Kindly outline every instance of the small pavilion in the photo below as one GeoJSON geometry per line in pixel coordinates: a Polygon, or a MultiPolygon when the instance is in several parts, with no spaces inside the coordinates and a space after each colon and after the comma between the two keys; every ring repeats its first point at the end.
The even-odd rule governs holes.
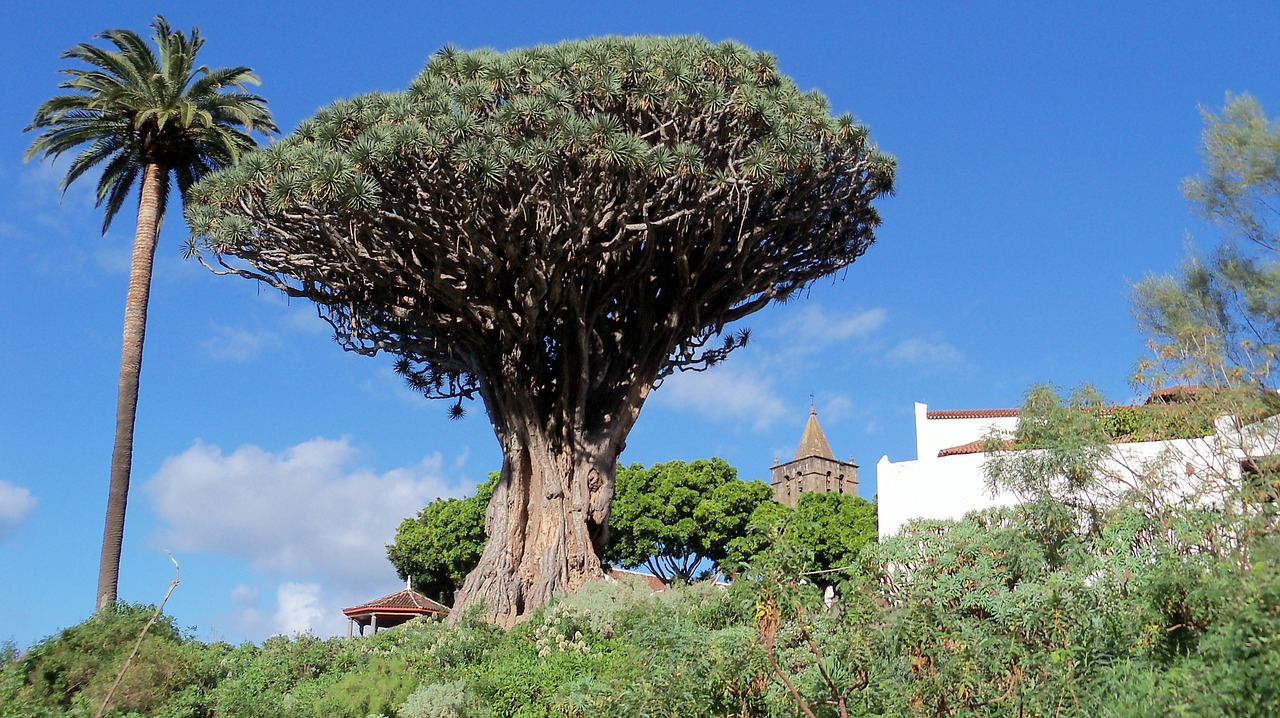
{"type": "Polygon", "coordinates": [[[406,588],[362,605],[343,609],[343,613],[348,617],[348,637],[352,637],[355,625],[359,625],[359,633],[363,637],[365,628],[369,626],[374,634],[381,628],[388,628],[402,624],[416,617],[448,613],[448,608],[422,594],[412,590],[410,581],[406,581],[406,588]]]}

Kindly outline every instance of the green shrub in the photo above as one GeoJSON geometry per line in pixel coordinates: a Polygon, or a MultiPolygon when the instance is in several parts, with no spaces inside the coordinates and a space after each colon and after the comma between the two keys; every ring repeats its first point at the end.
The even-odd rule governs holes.
{"type": "Polygon", "coordinates": [[[410,694],[399,710],[399,718],[486,718],[491,714],[469,690],[464,679],[445,683],[423,684],[410,694]]]}
{"type": "Polygon", "coordinates": [[[558,715],[564,698],[562,688],[567,684],[584,677],[605,678],[612,676],[617,669],[617,654],[612,648],[613,644],[595,639],[589,653],[574,649],[550,651],[547,655],[540,656],[534,627],[527,624],[508,633],[500,647],[491,652],[484,664],[474,666],[467,671],[469,683],[476,696],[486,704],[496,718],[528,718],[558,715]]]}
{"type": "Polygon", "coordinates": [[[483,620],[481,609],[469,610],[457,624],[437,634],[426,651],[435,666],[442,671],[475,665],[484,661],[488,653],[503,641],[504,634],[501,629],[483,620]]]}
{"type": "Polygon", "coordinates": [[[1241,575],[1237,573],[1226,589],[1228,610],[1223,610],[1201,640],[1199,656],[1205,668],[1198,674],[1202,681],[1193,703],[1199,715],[1264,716],[1280,716],[1280,553],[1273,538],[1263,548],[1251,570],[1241,575]]]}
{"type": "Polygon", "coordinates": [[[379,656],[338,676],[332,682],[326,681],[322,690],[307,708],[307,713],[328,718],[364,718],[369,715],[378,713],[395,714],[397,709],[421,682],[406,660],[386,658],[379,656]]]}
{"type": "Polygon", "coordinates": [[[352,642],[341,639],[321,640],[309,634],[295,637],[277,636],[269,639],[260,646],[245,644],[227,653],[220,662],[220,678],[209,698],[210,712],[216,716],[236,716],[240,718],[271,718],[282,715],[306,715],[327,693],[329,683],[334,682],[364,662],[360,656],[348,649],[352,642]]]}
{"type": "MultiPolygon", "coordinates": [[[[838,602],[828,608],[814,576],[803,576],[808,549],[779,533],[727,590],[704,584],[654,593],[604,581],[557,600],[507,632],[468,612],[456,626],[418,620],[364,639],[273,638],[258,646],[206,645],[184,639],[166,618],[146,640],[112,703],[112,716],[178,718],[483,716],[487,718],[703,717],[902,716],[1268,716],[1280,715],[1280,554],[1272,524],[1253,522],[1236,535],[1243,519],[1211,506],[1174,507],[1156,517],[1132,505],[1098,512],[1087,523],[1075,520],[1081,510],[1047,496],[1018,506],[975,512],[958,521],[920,521],[880,544],[868,544],[855,568],[840,573],[838,602]],[[1222,535],[1242,536],[1241,542],[1211,540],[1222,535]]],[[[148,615],[144,607],[123,607],[118,613],[84,622],[20,654],[10,646],[0,662],[0,714],[6,718],[88,716],[103,696],[148,615]]]]}
{"type": "MultiPolygon", "coordinates": [[[[5,677],[0,682],[0,705],[5,706],[5,715],[30,716],[80,713],[89,714],[102,703],[147,623],[156,610],[154,606],[119,603],[114,607],[37,644],[20,657],[15,654],[0,667],[5,677]]],[[[169,617],[163,615],[150,630],[140,647],[138,655],[123,675],[109,706],[113,711],[158,712],[162,705],[195,679],[194,668],[200,648],[183,637],[169,617]]]]}
{"type": "Polygon", "coordinates": [[[616,630],[616,620],[618,614],[650,599],[653,593],[646,583],[640,581],[603,579],[587,583],[573,593],[557,599],[557,604],[570,608],[583,616],[587,624],[586,628],[591,633],[602,638],[611,638],[616,630]]]}

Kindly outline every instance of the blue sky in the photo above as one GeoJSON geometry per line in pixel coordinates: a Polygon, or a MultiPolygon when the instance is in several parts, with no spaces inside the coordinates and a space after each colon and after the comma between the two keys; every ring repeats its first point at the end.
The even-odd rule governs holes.
{"type": "MultiPolygon", "coordinates": [[[[1134,398],[1127,379],[1143,347],[1126,303],[1130,281],[1173,268],[1189,244],[1213,243],[1215,232],[1189,213],[1178,183],[1198,170],[1199,106],[1220,107],[1226,92],[1252,92],[1272,114],[1280,114],[1280,5],[1191,3],[784,3],[451,3],[165,3],[120,2],[4,3],[0,134],[0,368],[0,639],[25,645],[86,617],[92,608],[106,491],[132,217],[126,210],[104,238],[87,182],[59,198],[60,168],[21,162],[31,137],[21,134],[36,106],[56,90],[60,52],[110,26],[143,30],[158,11],[179,28],[199,27],[209,40],[201,59],[213,66],[245,64],[257,70],[277,121],[286,130],[334,99],[372,90],[401,90],[442,44],[503,49],[590,35],[699,33],[713,40],[732,38],[777,55],[782,70],[868,124],[881,147],[899,158],[898,195],[883,202],[878,244],[838,279],[818,282],[805,298],[749,318],[755,342],[709,373],[673,377],[651,397],[629,441],[625,463],[724,456],[747,478],[765,478],[774,458],[789,459],[804,427],[811,394],[835,453],[858,462],[865,497],[875,493],[875,462],[914,458],[913,401],[949,409],[1015,406],[1031,383],[1095,383],[1116,401],[1134,398]]],[[[463,421],[449,421],[445,405],[413,396],[391,372],[390,361],[344,354],[311,308],[239,279],[216,277],[179,255],[186,228],[175,211],[163,229],[151,304],[120,592],[125,601],[157,602],[174,576],[166,548],[182,563],[182,581],[167,608],[199,638],[238,641],[309,629],[323,635],[345,630],[339,608],[397,590],[398,581],[382,550],[399,521],[438,496],[463,495],[501,462],[497,444],[478,404],[463,421]]]]}

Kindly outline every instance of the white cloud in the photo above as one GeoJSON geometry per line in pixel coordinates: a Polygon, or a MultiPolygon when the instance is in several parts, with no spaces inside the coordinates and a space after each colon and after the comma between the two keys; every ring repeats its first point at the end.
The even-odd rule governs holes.
{"type": "Polygon", "coordinates": [[[17,528],[35,508],[38,502],[28,489],[0,480],[0,539],[4,538],[17,528]]]}
{"type": "Polygon", "coordinates": [[[260,589],[241,584],[233,589],[229,596],[231,611],[218,617],[216,622],[220,623],[224,621],[240,636],[251,637],[252,640],[261,640],[273,635],[270,617],[259,608],[260,589]]]}
{"type": "MultiPolygon", "coordinates": [[[[80,234],[93,229],[93,236],[97,236],[101,229],[102,216],[95,207],[94,183],[83,177],[64,191],[59,186],[66,173],[66,158],[57,162],[43,162],[28,165],[18,179],[18,208],[29,215],[31,220],[52,231],[61,234],[80,234]]],[[[121,213],[127,215],[129,205],[126,201],[121,213]]]]}
{"type": "Polygon", "coordinates": [[[764,430],[787,414],[787,409],[774,387],[771,379],[761,376],[747,365],[728,363],[703,372],[678,372],[665,380],[655,399],[678,408],[690,411],[713,420],[749,422],[756,430],[764,430]]]}
{"type": "Polygon", "coordinates": [[[256,602],[260,594],[260,589],[241,584],[233,589],[230,596],[233,603],[243,603],[252,604],[256,602]]]}
{"type": "Polygon", "coordinates": [[[813,353],[828,347],[858,339],[866,339],[883,327],[887,320],[887,312],[880,307],[858,312],[837,314],[829,312],[817,303],[806,305],[789,319],[784,318],[777,331],[778,335],[784,339],[790,351],[800,353],[813,353]]]}
{"type": "MultiPolygon", "coordinates": [[[[47,207],[62,205],[68,196],[74,197],[78,206],[85,205],[84,200],[92,198],[87,187],[92,184],[85,178],[69,187],[65,196],[60,185],[66,173],[65,160],[61,162],[43,161],[26,165],[19,178],[19,195],[22,207],[47,207]]],[[[86,203],[91,207],[92,201],[86,203]]]]}
{"type": "MultiPolygon", "coordinates": [[[[277,635],[313,634],[319,637],[325,637],[345,634],[347,621],[341,612],[341,608],[375,598],[375,593],[347,591],[346,602],[328,594],[320,583],[305,581],[285,581],[276,585],[273,594],[274,603],[264,609],[260,604],[262,589],[240,584],[229,593],[230,612],[220,617],[228,626],[239,635],[258,641],[277,635]]],[[[387,588],[382,583],[376,589],[387,588]]]]}
{"type": "Polygon", "coordinates": [[[156,537],[161,544],[177,551],[200,551],[247,559],[256,570],[292,580],[323,577],[332,591],[383,585],[395,573],[385,557],[385,544],[391,540],[400,521],[439,496],[461,496],[469,487],[450,484],[440,476],[441,457],[437,454],[416,465],[379,474],[351,466],[357,453],[348,441],[317,438],[275,454],[248,444],[229,454],[199,441],[180,455],[166,459],[143,488],[163,526],[156,537]]]}
{"type": "Polygon", "coordinates": [[[208,350],[213,358],[234,361],[247,361],[256,357],[264,351],[280,345],[280,338],[273,333],[265,331],[254,332],[243,328],[218,325],[215,329],[215,336],[203,342],[203,346],[208,350]]]}
{"type": "Polygon", "coordinates": [[[911,338],[900,342],[886,353],[886,358],[897,363],[935,367],[955,365],[963,362],[964,356],[960,350],[945,341],[933,342],[920,338],[911,338]]]}
{"type": "Polygon", "coordinates": [[[852,400],[845,394],[838,394],[824,401],[819,411],[821,417],[824,422],[837,423],[843,419],[852,415],[854,411],[854,405],[852,400]]]}
{"type": "Polygon", "coordinates": [[[131,243],[120,241],[114,241],[110,245],[98,247],[93,254],[94,260],[98,267],[110,274],[129,274],[132,267],[132,248],[131,243]]]}
{"type": "Polygon", "coordinates": [[[464,468],[470,457],[470,446],[464,446],[453,462],[454,468],[460,470],[464,468]]]}
{"type": "Polygon", "coordinates": [[[291,635],[310,633],[318,635],[333,635],[337,632],[332,624],[341,622],[335,616],[341,615],[336,607],[326,607],[320,583],[309,583],[287,582],[279,585],[276,592],[277,604],[273,619],[273,631],[278,634],[291,635]]]}

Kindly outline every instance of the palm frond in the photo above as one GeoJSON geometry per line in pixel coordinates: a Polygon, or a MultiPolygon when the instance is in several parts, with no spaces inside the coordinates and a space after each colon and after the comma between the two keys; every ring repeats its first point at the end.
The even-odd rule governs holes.
{"type": "Polygon", "coordinates": [[[125,156],[118,153],[123,146],[117,135],[105,135],[90,144],[76,159],[68,170],[61,183],[61,188],[64,192],[68,186],[86,172],[109,158],[116,156],[125,156]]]}
{"type": "Polygon", "coordinates": [[[96,205],[104,208],[104,219],[101,233],[106,234],[114,218],[119,211],[133,186],[140,171],[138,164],[128,155],[122,154],[117,156],[104,169],[98,184],[96,205]]]}
{"type": "Polygon", "coordinates": [[[182,193],[207,173],[232,164],[257,145],[253,135],[279,132],[263,98],[246,90],[260,81],[245,65],[211,69],[196,62],[205,40],[196,27],[188,33],[174,30],[161,15],[152,22],[151,43],[130,30],[110,29],[95,36],[106,44],[80,43],[61,55],[82,65],[62,70],[65,79],[58,88],[68,91],[42,102],[25,131],[39,131],[23,158],[55,159],[72,150],[80,151],[62,181],[63,190],[91,170],[101,167],[96,200],[104,210],[104,234],[147,165],[157,165],[162,171],[161,210],[171,181],[176,180],[182,193]]]}

